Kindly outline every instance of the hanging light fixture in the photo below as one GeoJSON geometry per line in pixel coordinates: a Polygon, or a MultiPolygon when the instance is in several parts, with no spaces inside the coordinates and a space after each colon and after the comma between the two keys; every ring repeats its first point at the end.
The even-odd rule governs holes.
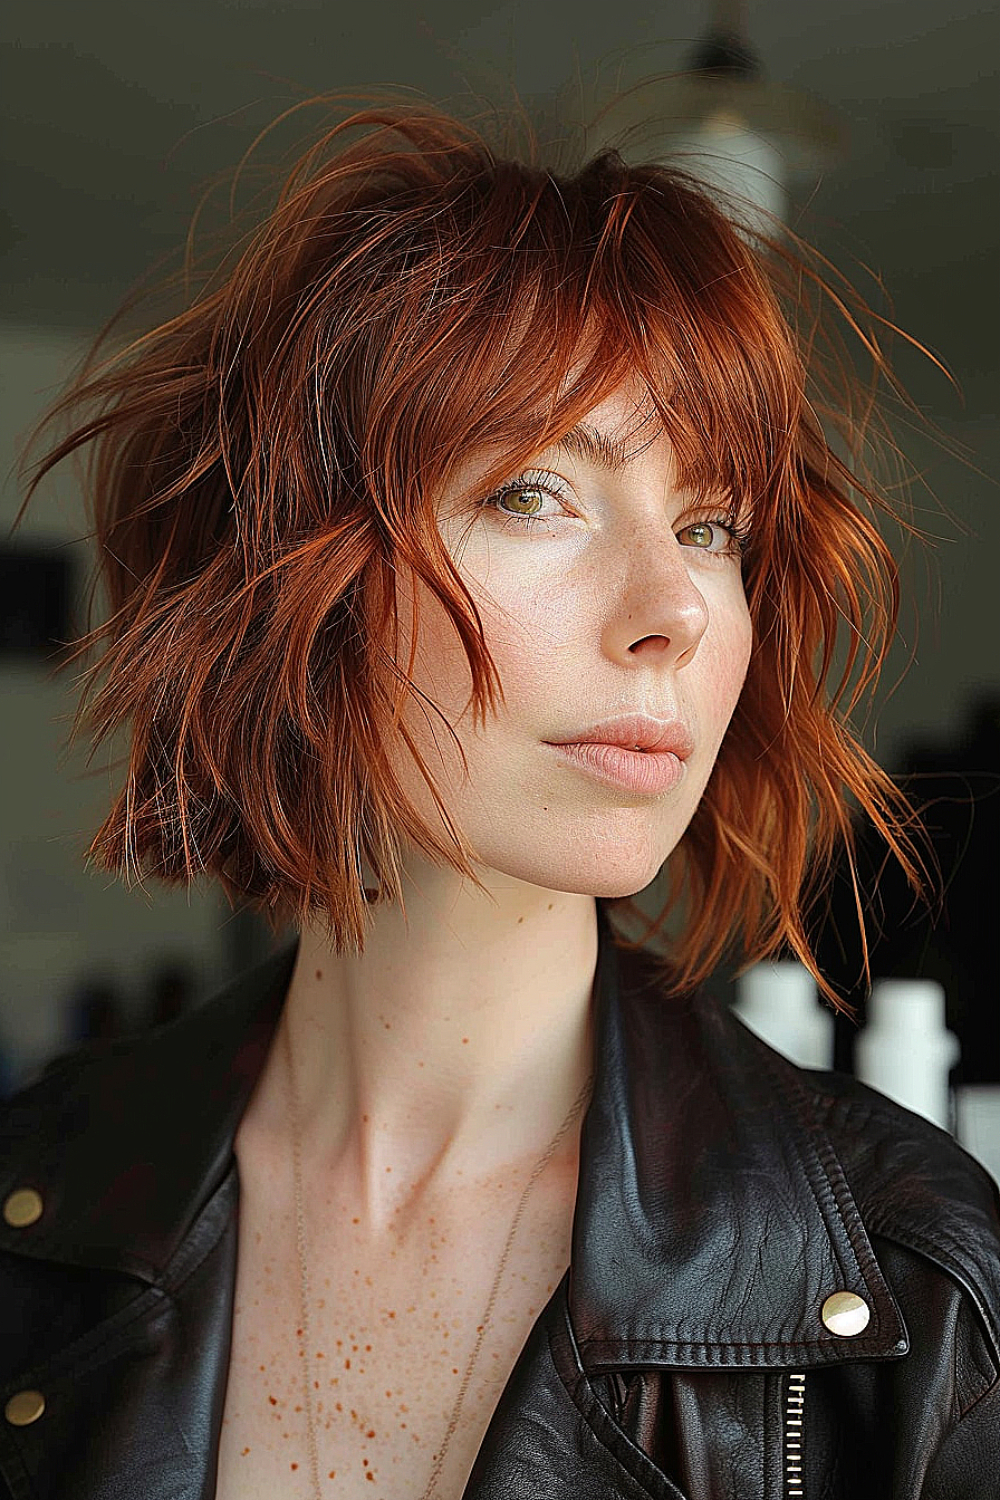
{"type": "Polygon", "coordinates": [[[789,186],[797,179],[815,177],[846,155],[847,127],[842,117],[816,98],[769,81],[747,37],[743,0],[715,0],[712,20],[681,73],[644,79],[608,104],[587,130],[588,153],[614,144],[627,161],[669,160],[698,176],[746,225],[772,231],[787,218],[789,186]]]}

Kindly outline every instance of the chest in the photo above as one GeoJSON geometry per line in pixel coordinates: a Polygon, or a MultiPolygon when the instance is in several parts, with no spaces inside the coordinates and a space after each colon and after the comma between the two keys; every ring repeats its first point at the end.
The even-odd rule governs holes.
{"type": "Polygon", "coordinates": [[[489,1186],[437,1211],[417,1215],[401,1230],[364,1238],[349,1204],[338,1203],[335,1192],[305,1220],[314,1232],[306,1242],[306,1316],[302,1311],[302,1281],[294,1204],[277,1179],[241,1159],[241,1190],[233,1329],[217,1474],[216,1500],[314,1500],[326,1496],[421,1500],[436,1473],[436,1500],[461,1495],[494,1410],[531,1328],[569,1263],[573,1184],[557,1181],[533,1188],[509,1246],[508,1237],[520,1194],[489,1186]]]}

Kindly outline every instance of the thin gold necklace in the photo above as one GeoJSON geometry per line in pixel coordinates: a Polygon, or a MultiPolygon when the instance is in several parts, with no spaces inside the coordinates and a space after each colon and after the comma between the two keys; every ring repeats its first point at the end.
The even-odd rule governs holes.
{"type": "MultiPolygon", "coordinates": [[[[288,1102],[292,1141],[296,1221],[296,1238],[300,1275],[300,1321],[299,1355],[302,1362],[310,1465],[316,1500],[323,1500],[312,1399],[312,1370],[309,1354],[310,1340],[309,1307],[310,1296],[305,1246],[304,1218],[301,1184],[301,1155],[298,1128],[299,1108],[289,1026],[284,1026],[287,1061],[288,1102]]],[[[436,1455],[430,1479],[420,1500],[429,1500],[436,1489],[450,1443],[458,1424],[473,1370],[489,1326],[495,1301],[517,1228],[530,1192],[589,1097],[593,1081],[592,1072],[546,1150],[536,1164],[522,1193],[515,1212],[483,1315],[478,1326],[477,1336],[442,1443],[436,1455]]]]}

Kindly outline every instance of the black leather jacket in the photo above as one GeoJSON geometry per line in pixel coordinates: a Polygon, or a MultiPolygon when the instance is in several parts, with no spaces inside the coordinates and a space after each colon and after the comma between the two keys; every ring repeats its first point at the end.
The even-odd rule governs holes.
{"type": "MultiPolygon", "coordinates": [[[[614,947],[602,917],[595,1005],[597,1078],[583,1127],[571,1266],[537,1320],[499,1402],[465,1492],[466,1500],[792,1500],[998,1500],[1000,1485],[1000,1222],[996,1184],[948,1136],[844,1076],[799,1070],[761,1043],[725,1007],[703,995],[667,1002],[651,983],[647,960],[614,947]],[[828,1297],[846,1290],[871,1316],[863,1331],[844,1337],[823,1322],[828,1297]]],[[[18,1500],[205,1500],[213,1495],[231,1336],[239,1189],[233,1138],[272,1039],[295,959],[294,943],[176,1022],[140,1037],[94,1045],[60,1060],[0,1110],[0,1434],[0,1495],[18,1500]]]]}

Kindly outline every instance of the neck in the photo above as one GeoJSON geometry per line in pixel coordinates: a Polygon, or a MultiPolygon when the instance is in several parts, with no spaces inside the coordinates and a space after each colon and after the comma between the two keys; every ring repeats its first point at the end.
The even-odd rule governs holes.
{"type": "MultiPolygon", "coordinates": [[[[395,905],[375,907],[363,955],[338,955],[320,927],[304,926],[280,1026],[289,1032],[297,1084],[301,1149],[305,1173],[340,1176],[372,1226],[426,1198],[510,1172],[527,1177],[585,1086],[592,1064],[591,1004],[598,949],[597,910],[594,897],[559,893],[508,880],[494,887],[490,902],[478,891],[456,890],[441,871],[438,886],[407,899],[408,925],[395,905]]],[[[279,1137],[288,1128],[281,1075],[273,1077],[265,1112],[279,1137]]],[[[578,1131],[568,1131],[557,1152],[564,1164],[577,1153],[578,1131]]]]}

